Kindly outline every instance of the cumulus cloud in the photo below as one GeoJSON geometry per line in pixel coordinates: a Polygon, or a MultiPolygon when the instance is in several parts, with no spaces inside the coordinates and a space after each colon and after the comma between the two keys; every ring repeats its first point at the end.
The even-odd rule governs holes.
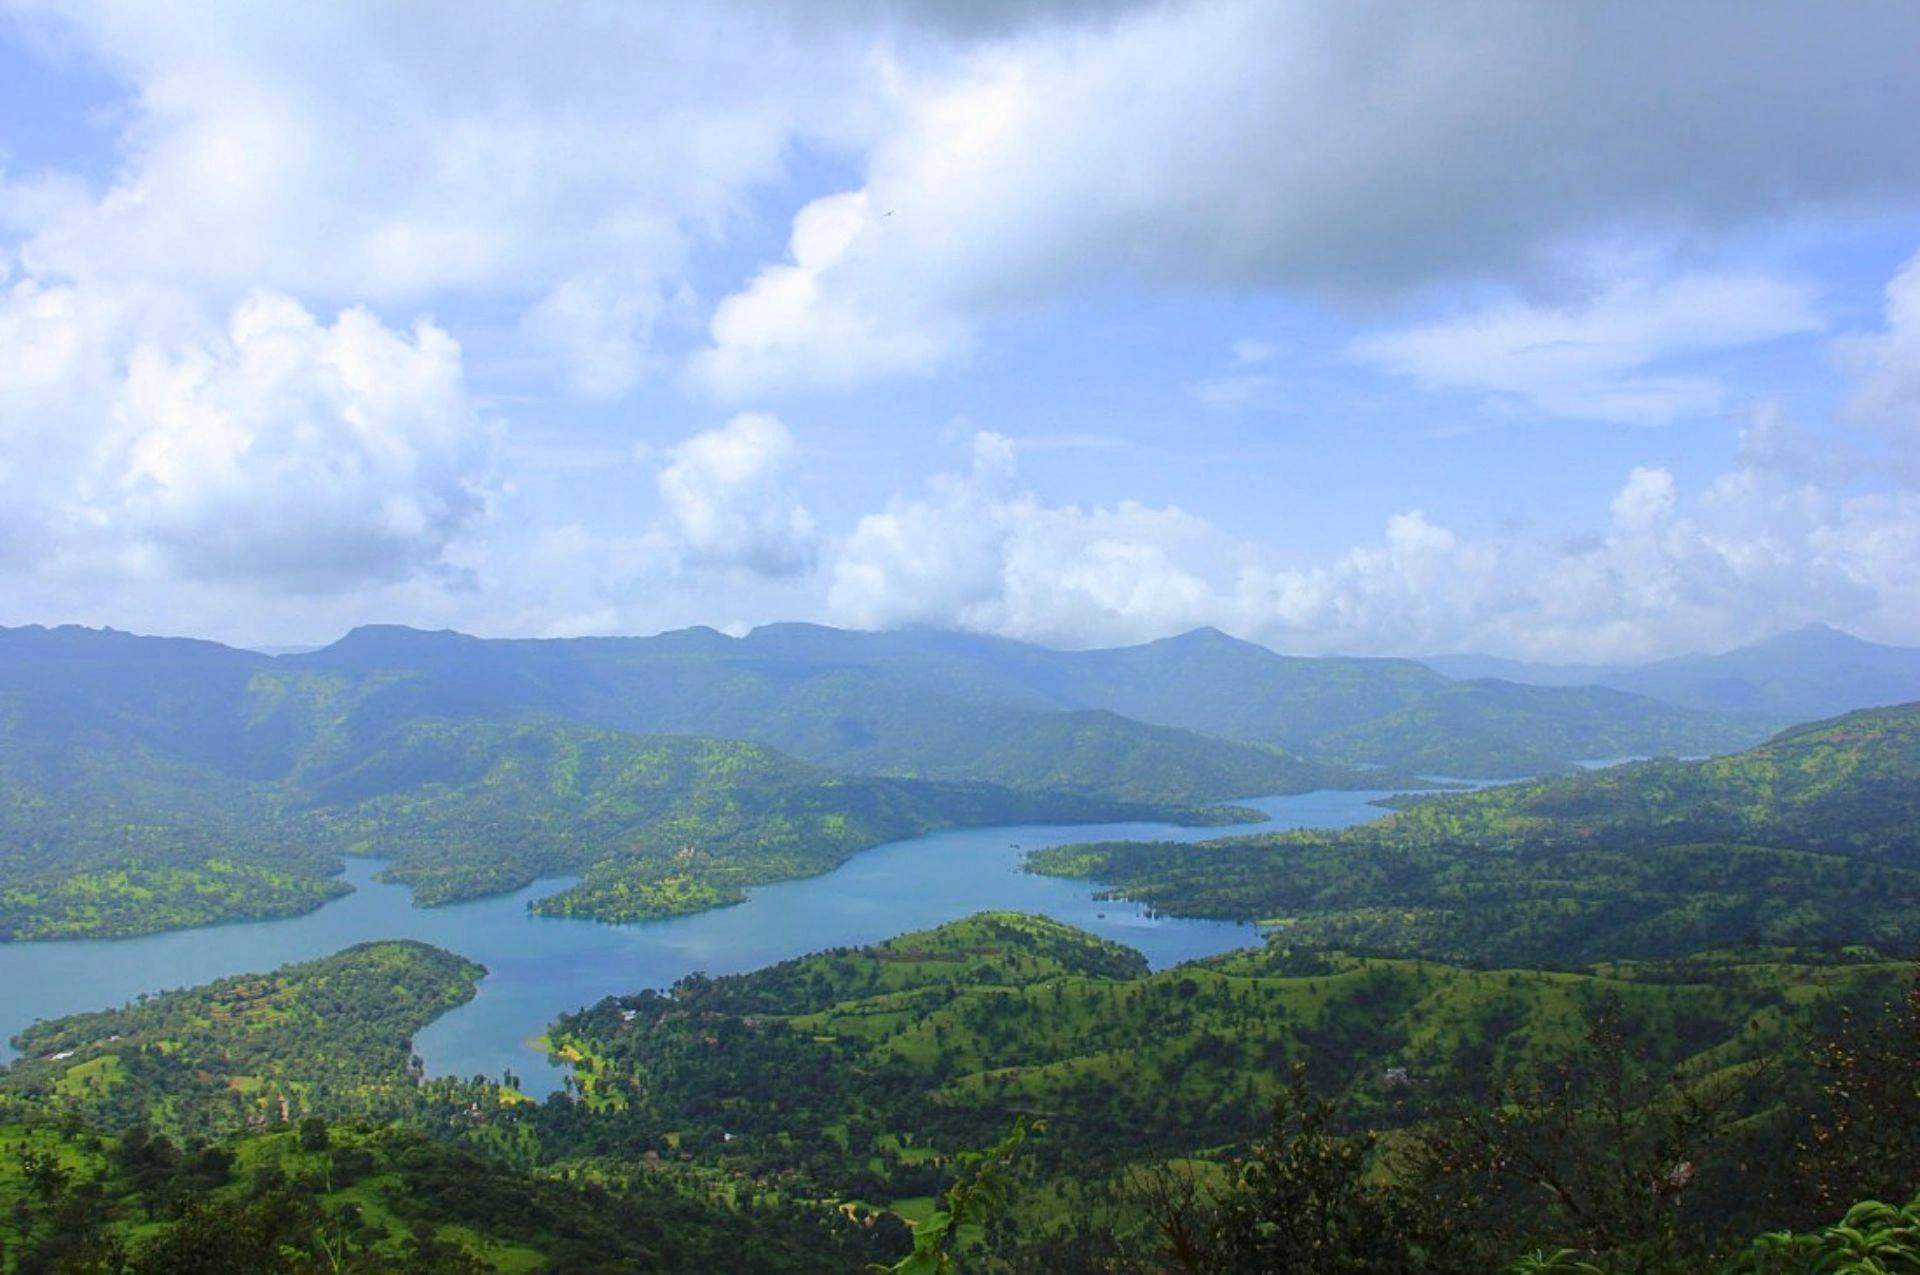
{"type": "Polygon", "coordinates": [[[670,451],[658,476],[658,487],[672,532],[704,563],[775,577],[800,574],[811,565],[816,547],[812,516],[792,492],[790,469],[795,449],[791,434],[776,417],[759,413],[742,413],[718,428],[694,435],[670,451]]]}
{"type": "Polygon", "coordinates": [[[522,316],[520,330],[532,348],[555,362],[564,385],[578,398],[596,400],[616,399],[637,385],[648,365],[653,332],[665,303],[644,281],[582,276],[569,279],[554,287],[522,316]]]}
{"type": "Polygon", "coordinates": [[[1892,444],[1895,470],[1909,482],[1920,483],[1920,255],[1909,260],[1888,284],[1885,293],[1885,322],[1879,331],[1846,338],[1838,344],[1841,362],[1854,378],[1854,392],[1849,407],[1852,418],[1876,428],[1892,444]]]}
{"type": "Polygon", "coordinates": [[[695,15],[616,3],[582,3],[558,22],[546,11],[503,9],[478,22],[459,4],[336,4],[300,10],[244,4],[201,5],[188,23],[144,4],[99,0],[59,6],[18,3],[48,37],[71,43],[127,86],[117,165],[99,188],[65,174],[0,181],[0,227],[15,233],[24,271],[43,280],[104,284],[140,280],[230,300],[260,286],[331,304],[417,305],[441,297],[482,298],[525,310],[535,347],[558,354],[561,383],[601,397],[632,383],[648,352],[652,320],[680,289],[690,251],[721,236],[742,218],[750,192],[782,175],[796,141],[843,146],[859,137],[873,75],[866,36],[847,26],[779,19],[750,5],[714,4],[695,15]]]}
{"type": "Polygon", "coordinates": [[[0,302],[0,417],[8,434],[0,485],[25,542],[40,548],[41,570],[176,572],[186,577],[243,580],[272,589],[322,591],[426,570],[480,510],[491,438],[468,397],[457,344],[429,322],[397,333],[363,310],[347,310],[327,325],[285,295],[258,293],[234,307],[223,326],[193,329],[163,299],[22,282],[0,302]],[[155,311],[173,313],[174,339],[161,341],[155,311]]]}
{"type": "Polygon", "coordinates": [[[947,624],[1068,646],[1145,640],[1206,623],[1296,651],[1397,653],[1473,649],[1555,659],[1630,659],[1745,641],[1798,623],[1824,618],[1910,639],[1920,593],[1920,557],[1909,553],[1920,536],[1920,501],[1890,496],[1847,497],[1749,469],[1732,470],[1689,499],[1666,469],[1642,466],[1624,477],[1602,533],[1574,545],[1517,537],[1465,538],[1416,509],[1389,516],[1380,539],[1313,566],[1282,564],[1269,546],[1241,541],[1185,510],[1124,502],[1106,508],[1048,504],[1019,486],[1011,472],[976,465],[970,473],[945,476],[860,521],[830,563],[829,613],[856,625],[947,624]]]}
{"type": "MultiPolygon", "coordinates": [[[[1907,73],[1911,18],[1896,6],[1740,9],[1711,3],[1593,9],[1502,0],[1434,6],[1203,1],[1146,7],[1067,39],[1032,31],[972,48],[956,64],[896,75],[887,126],[868,150],[863,185],[800,210],[790,261],[766,269],[717,311],[705,366],[730,389],[788,381],[816,365],[822,381],[915,370],[962,352],[975,325],[998,311],[1117,286],[1179,289],[1303,286],[1365,292],[1462,277],[1511,277],[1541,250],[1628,223],[1709,232],[1815,206],[1847,207],[1920,188],[1920,140],[1883,122],[1920,114],[1920,80],[1907,73]]],[[[1657,411],[1621,400],[1608,413],[1657,411]]]]}
{"type": "Polygon", "coordinates": [[[915,305],[914,293],[900,279],[862,273],[861,260],[871,227],[891,216],[891,211],[876,213],[868,191],[855,191],[814,200],[795,217],[787,262],[762,269],[743,291],[722,299],[711,320],[712,346],[695,354],[693,377],[726,398],[808,383],[842,387],[879,374],[925,371],[965,349],[971,335],[960,321],[915,305]],[[848,273],[857,281],[851,289],[834,281],[848,273]]]}
{"type": "Polygon", "coordinates": [[[1508,300],[1405,329],[1371,334],[1354,343],[1354,354],[1365,362],[1433,388],[1481,392],[1546,415],[1656,426],[1721,410],[1728,400],[1725,386],[1709,373],[1668,371],[1669,361],[1766,342],[1823,328],[1812,291],[1806,285],[1758,275],[1690,273],[1664,279],[1616,281],[1574,304],[1548,305],[1508,300]]]}
{"type": "MultiPolygon", "coordinates": [[[[1272,0],[715,3],[695,13],[586,0],[560,22],[532,9],[470,17],[456,5],[201,6],[193,22],[129,0],[12,4],[125,88],[100,171],[0,177],[0,570],[46,615],[120,619],[96,599],[144,597],[149,615],[243,614],[264,585],[295,614],[349,620],[374,611],[498,631],[575,632],[816,613],[863,624],[948,623],[1071,644],[1141,639],[1207,621],[1296,649],[1402,651],[1471,646],[1568,657],[1664,653],[1819,617],[1913,639],[1917,510],[1910,491],[1859,492],[1813,434],[1764,409],[1748,419],[1737,468],[1702,487],[1651,465],[1625,474],[1578,544],[1464,534],[1404,499],[1367,544],[1305,566],[1177,508],[1136,502],[1050,503],[1021,484],[1016,455],[1092,436],[980,437],[971,466],[905,492],[846,527],[817,528],[797,488],[794,440],[775,418],[754,413],[653,451],[660,508],[619,521],[605,460],[632,454],[631,436],[534,412],[519,440],[524,527],[485,526],[495,446],[467,385],[473,359],[540,373],[581,399],[627,396],[686,341],[696,281],[727,278],[686,376],[723,398],[929,371],[968,357],[993,317],[1153,292],[1182,299],[1307,291],[1365,303],[1371,324],[1470,279],[1470,305],[1375,332],[1354,348],[1374,370],[1512,410],[1645,425],[1741,407],[1716,378],[1715,356],[1821,326],[1815,295],[1791,280],[1706,269],[1732,234],[1773,218],[1839,216],[1920,191],[1920,135],[1886,122],[1920,116],[1909,11],[1877,3],[1581,7],[1483,0],[1441,6],[1272,0]],[[1693,255],[1549,291],[1554,269],[1593,242],[1684,244],[1693,255]],[[761,261],[729,262],[722,251],[805,199],[761,261]],[[849,188],[807,199],[788,182],[851,171],[849,188]],[[605,477],[576,515],[561,476],[605,477]]],[[[1841,347],[1858,389],[1851,408],[1911,467],[1920,385],[1920,263],[1889,286],[1884,326],[1841,347]]],[[[1191,394],[1223,410],[1277,398],[1277,351],[1251,337],[1231,345],[1191,394]]]]}

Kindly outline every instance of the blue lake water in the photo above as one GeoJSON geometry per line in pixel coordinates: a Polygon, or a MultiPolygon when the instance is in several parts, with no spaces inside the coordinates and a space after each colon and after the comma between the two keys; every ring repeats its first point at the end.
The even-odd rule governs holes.
{"type": "Polygon", "coordinates": [[[1041,913],[1138,949],[1158,968],[1257,942],[1257,929],[1235,923],[1147,917],[1137,905],[1096,900],[1093,884],[1031,875],[1018,870],[1027,850],[1074,841],[1110,839],[1201,840],[1235,833],[1297,827],[1345,827],[1383,815],[1369,803],[1383,793],[1327,791],[1247,801],[1270,817],[1265,824],[1199,830],[1152,823],[998,827],[945,832],[876,847],[822,876],[759,887],[741,904],[694,915],[623,925],[532,915],[525,904],[569,883],[550,879],[508,895],[432,909],[414,907],[405,888],[373,881],[379,861],[350,860],[345,875],[355,892],[298,918],[224,925],[130,939],[0,944],[0,1042],[36,1020],[122,1004],[143,993],[193,986],[221,977],[323,956],[359,942],[392,938],[418,939],[462,954],[489,968],[474,1000],[430,1024],[414,1041],[430,1075],[498,1075],[511,1067],[531,1094],[544,1095],[559,1086],[563,1072],[529,1043],[558,1015],[615,994],[668,986],[689,972],[736,973],[833,946],[862,945],[992,908],[1041,913]]]}

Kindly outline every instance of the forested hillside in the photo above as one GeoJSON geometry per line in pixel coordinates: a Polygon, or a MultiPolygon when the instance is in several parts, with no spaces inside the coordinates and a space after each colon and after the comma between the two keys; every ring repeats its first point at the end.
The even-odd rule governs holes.
{"type": "Polygon", "coordinates": [[[1562,778],[1423,799],[1390,818],[1345,832],[1294,832],[1181,846],[1134,843],[1060,847],[1035,854],[1033,870],[1092,878],[1165,912],[1283,922],[1290,938],[1487,962],[1559,964],[1629,956],[1665,956],[1739,942],[1866,942],[1905,952],[1920,940],[1920,704],[1860,713],[1796,729],[1742,754],[1696,762],[1647,762],[1562,778]]]}
{"type": "Polygon", "coordinates": [[[1228,813],[982,784],[839,776],[759,746],[724,740],[636,736],[554,722],[433,722],[413,724],[356,766],[334,774],[314,792],[313,820],[347,850],[398,856],[388,875],[412,886],[421,902],[436,903],[515,888],[545,873],[582,872],[586,880],[535,905],[540,911],[618,921],[688,912],[739,900],[746,885],[826,871],[860,849],[946,827],[1029,822],[1096,822],[1142,818],[1225,820],[1228,813]]]}
{"type": "Polygon", "coordinates": [[[1138,1166],[1219,1161],[1300,1085],[1339,1109],[1341,1131],[1421,1136],[1503,1087],[1522,1092],[1590,1059],[1595,1021],[1609,1022],[1645,1083],[1726,1095],[1724,1139],[1703,1152],[1688,1212],[1702,1228],[1749,1224],[1764,1193],[1747,1176],[1754,1147],[1793,1136],[1782,1106],[1808,1102],[1801,1080],[1754,1068],[1758,1059],[1794,1061],[1803,1032],[1842,1006],[1884,1006],[1897,1000],[1908,968],[1861,951],[1845,955],[1768,949],[1564,972],[1486,970],[1279,945],[1149,975],[1096,939],[1035,918],[988,914],[867,949],[827,953],[736,978],[684,980],[668,995],[627,996],[560,1021],[552,1039],[577,1064],[582,1102],[542,1113],[548,1147],[618,1160],[642,1148],[689,1147],[698,1159],[762,1182],[795,1174],[814,1191],[888,1203],[909,1216],[923,1215],[959,1149],[986,1144],[1018,1114],[1045,1120],[1013,1204],[988,1245],[1018,1271],[1045,1263],[1080,1270],[1068,1253],[1144,1256],[1155,1248],[1146,1200],[1128,1189],[1138,1166]]]}
{"type": "Polygon", "coordinates": [[[515,888],[549,872],[584,873],[588,880],[544,908],[617,921],[689,911],[737,900],[747,884],[822,871],[872,844],[946,827],[1017,822],[1079,822],[1145,818],[1222,821],[1233,813],[1166,793],[1253,792],[1342,780],[1342,773],[1259,748],[1228,744],[1097,714],[1051,714],[1040,737],[1000,741],[991,761],[953,767],[1019,775],[1020,785],[847,776],[796,761],[761,745],[706,738],[641,736],[506,707],[460,669],[355,673],[297,668],[219,646],[81,630],[14,630],[0,636],[0,891],[0,939],[124,935],[245,917],[285,916],[313,908],[345,888],[332,879],[343,854],[381,854],[427,904],[515,888]]]}
{"type": "Polygon", "coordinates": [[[458,634],[370,625],[317,652],[282,659],[280,676],[321,673],[382,686],[371,716],[543,714],[634,733],[689,733],[754,741],[841,771],[1056,787],[1140,800],[1200,801],[1363,782],[1338,767],[1314,764],[1275,748],[1229,742],[1109,713],[1085,713],[960,662],[850,658],[808,643],[796,650],[777,639],[786,630],[885,640],[891,637],[777,625],[769,642],[694,629],[651,637],[534,641],[485,641],[458,634]]]}
{"type": "Polygon", "coordinates": [[[367,1275],[523,1275],[527,1272],[718,1271],[812,1275],[825,1270],[856,1270],[903,1247],[903,1225],[856,1224],[834,1212],[775,1199],[738,1199],[690,1174],[638,1170],[577,1180],[525,1171],[410,1128],[330,1125],[317,1117],[209,1142],[180,1141],[140,1128],[105,1134],[71,1120],[19,1115],[0,1125],[0,1205],[9,1221],[0,1270],[152,1275],[197,1271],[252,1275],[297,1275],[318,1270],[367,1275]]]}
{"type": "Polygon", "coordinates": [[[220,1134],[312,1113],[389,1117],[418,1111],[420,1100],[411,1049],[412,1035],[436,1017],[471,998],[486,970],[464,958],[417,942],[364,943],[323,959],[144,998],[135,1004],[34,1024],[14,1041],[23,1056],[0,1076],[0,1115],[8,1102],[46,1105],[77,1114],[96,1126],[115,1130],[144,1124],[177,1136],[220,1134]]]}

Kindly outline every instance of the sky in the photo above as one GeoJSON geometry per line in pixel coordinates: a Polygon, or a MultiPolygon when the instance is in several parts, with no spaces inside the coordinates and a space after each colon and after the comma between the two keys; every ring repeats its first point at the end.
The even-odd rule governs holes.
{"type": "Polygon", "coordinates": [[[76,622],[261,645],[323,643],[359,623],[392,622],[502,636],[566,636],[806,620],[856,627],[948,626],[1070,647],[1129,644],[1208,624],[1285,651],[1631,661],[1732,646],[1817,620],[1881,641],[1920,643],[1920,7],[1905,2],[1397,3],[792,0],[697,5],[0,1],[0,624],[76,622]]]}

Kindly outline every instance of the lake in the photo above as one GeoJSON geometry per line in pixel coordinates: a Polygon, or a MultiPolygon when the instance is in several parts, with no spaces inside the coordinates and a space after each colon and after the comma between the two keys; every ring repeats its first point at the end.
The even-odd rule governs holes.
{"type": "Polygon", "coordinates": [[[142,993],[180,988],[332,953],[358,942],[412,938],[463,954],[489,968],[474,1000],[431,1023],[414,1041],[430,1075],[497,1076],[510,1067],[528,1092],[541,1097],[559,1087],[564,1073],[529,1043],[560,1013],[592,1004],[610,994],[665,988],[687,973],[734,974],[829,947],[861,945],[993,908],[1040,913],[1133,947],[1159,968],[1257,942],[1255,927],[1226,922],[1147,917],[1137,905],[1096,900],[1093,883],[1036,876],[1019,871],[1027,850],[1074,841],[1114,839],[1199,840],[1246,831],[1348,826],[1382,816],[1374,792],[1323,791],[1240,802],[1264,812],[1268,822],[1231,828],[1183,828],[1154,823],[994,827],[944,832],[876,847],[821,876],[755,888],[744,903],[699,914],[623,925],[532,915],[525,904],[571,883],[568,879],[548,879],[511,894],[433,909],[413,907],[405,887],[377,882],[378,860],[350,860],[344,875],[355,891],[299,918],[230,924],[129,939],[0,943],[0,1042],[36,1020],[122,1004],[142,993]]]}

